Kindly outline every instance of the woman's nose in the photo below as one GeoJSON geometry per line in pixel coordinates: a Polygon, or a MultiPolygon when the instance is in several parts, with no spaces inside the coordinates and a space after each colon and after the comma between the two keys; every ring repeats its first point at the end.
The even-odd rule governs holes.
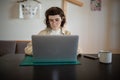
{"type": "Polygon", "coordinates": [[[55,21],[57,20],[53,20],[53,23],[57,22],[55,21]]]}

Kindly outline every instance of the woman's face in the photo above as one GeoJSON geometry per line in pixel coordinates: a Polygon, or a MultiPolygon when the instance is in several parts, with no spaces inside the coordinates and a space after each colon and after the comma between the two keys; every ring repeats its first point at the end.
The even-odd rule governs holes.
{"type": "Polygon", "coordinates": [[[57,30],[60,29],[62,20],[60,16],[61,15],[49,15],[48,17],[50,25],[50,26],[53,30],[57,30]]]}

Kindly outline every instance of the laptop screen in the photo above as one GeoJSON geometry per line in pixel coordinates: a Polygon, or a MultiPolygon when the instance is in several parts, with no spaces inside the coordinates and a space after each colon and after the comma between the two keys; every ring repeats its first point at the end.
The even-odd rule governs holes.
{"type": "Polygon", "coordinates": [[[53,35],[55,36],[51,35],[47,36],[36,35],[32,35],[32,39],[33,51],[33,56],[35,60],[35,61],[46,62],[67,62],[65,61],[69,62],[73,62],[77,61],[77,54],[78,42],[78,38],[80,38],[76,35],[62,36],[57,36],[53,35]]]}

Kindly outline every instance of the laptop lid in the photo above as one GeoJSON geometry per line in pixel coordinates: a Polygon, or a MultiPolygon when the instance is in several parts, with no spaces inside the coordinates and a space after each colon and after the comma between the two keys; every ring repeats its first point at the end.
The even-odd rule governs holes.
{"type": "Polygon", "coordinates": [[[77,56],[78,40],[78,36],[76,35],[63,36],[49,35],[46,36],[42,35],[32,35],[32,39],[33,51],[33,58],[34,62],[76,62],[77,60],[77,56]]]}

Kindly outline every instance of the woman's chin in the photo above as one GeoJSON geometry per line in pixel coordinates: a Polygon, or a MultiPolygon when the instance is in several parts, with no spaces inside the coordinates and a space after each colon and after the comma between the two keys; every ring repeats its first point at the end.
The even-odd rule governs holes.
{"type": "Polygon", "coordinates": [[[61,28],[51,28],[54,30],[59,30],[61,28]]]}

